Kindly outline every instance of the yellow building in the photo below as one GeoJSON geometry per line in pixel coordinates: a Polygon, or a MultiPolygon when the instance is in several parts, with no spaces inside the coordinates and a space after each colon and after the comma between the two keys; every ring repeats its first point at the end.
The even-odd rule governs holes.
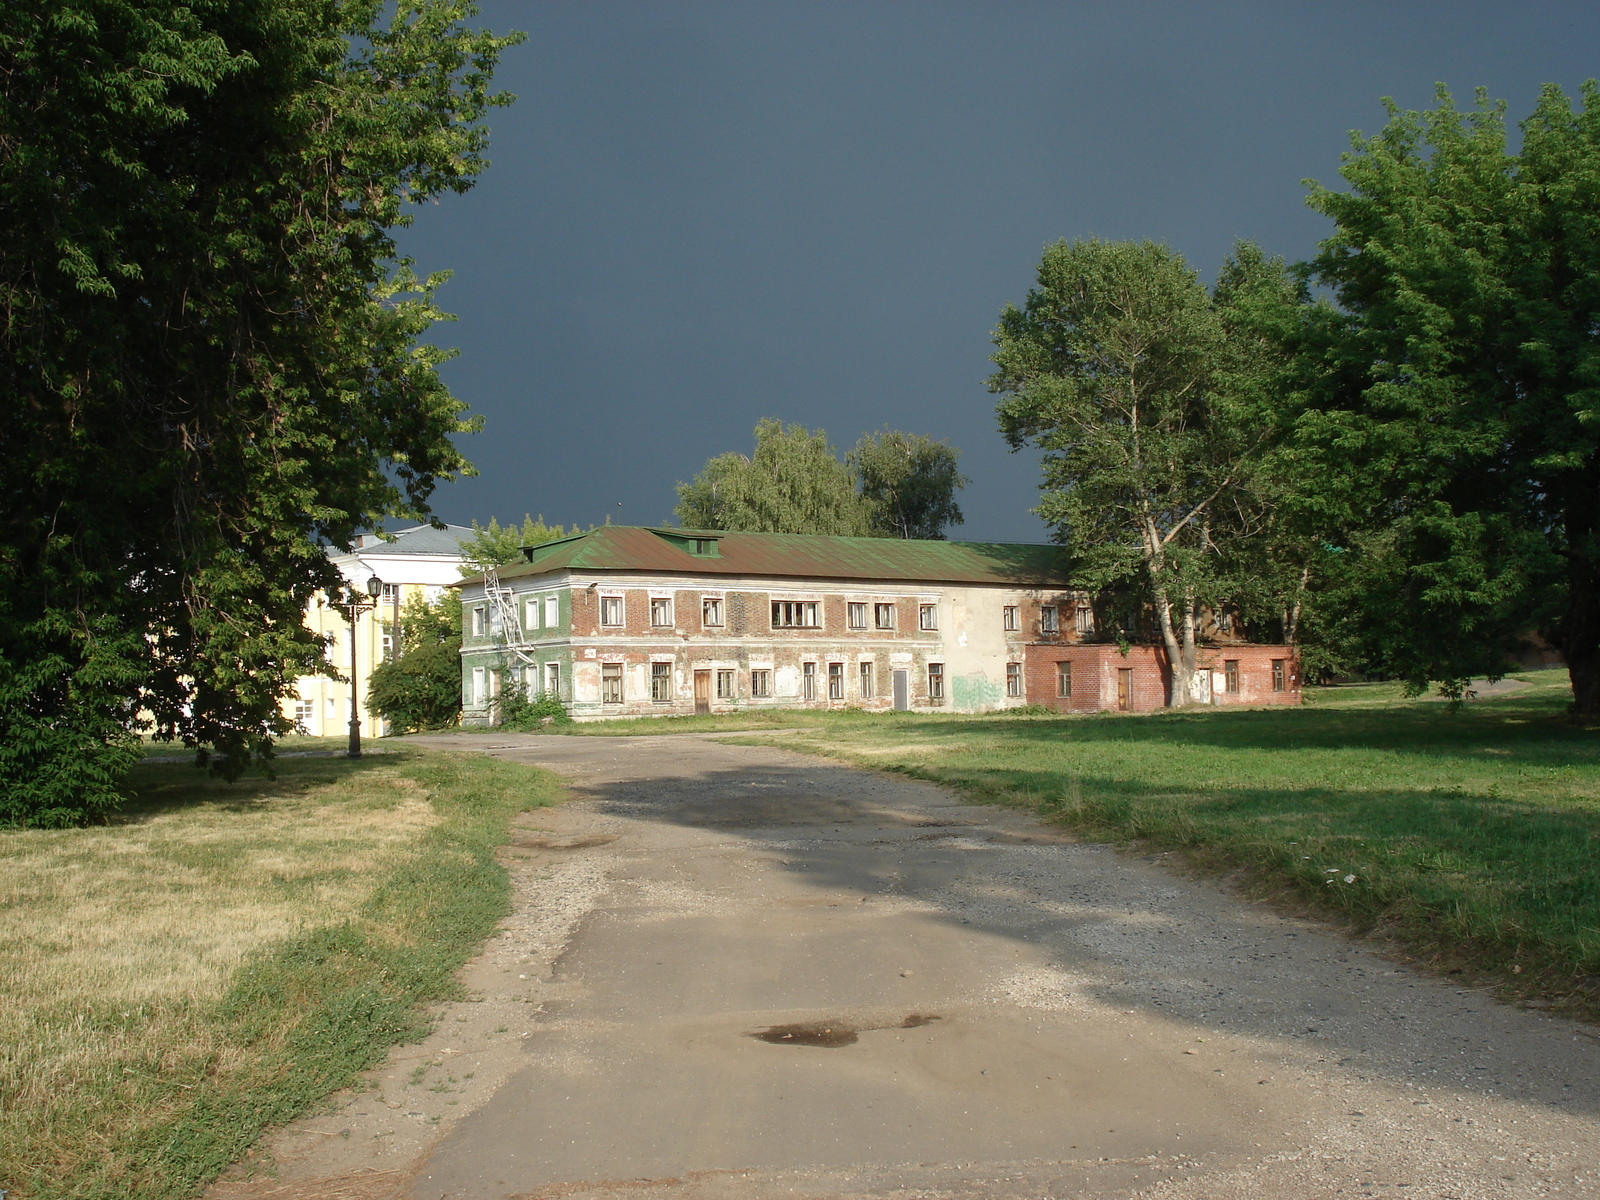
{"type": "MultiPolygon", "coordinates": [[[[423,525],[397,532],[388,540],[372,534],[361,535],[351,552],[329,555],[351,589],[366,597],[369,580],[375,575],[383,583],[375,607],[359,616],[353,633],[362,736],[381,736],[387,732],[386,723],[367,710],[368,681],[373,667],[391,657],[398,646],[402,609],[414,594],[433,601],[447,585],[458,582],[463,558],[460,543],[473,537],[473,529],[456,525],[439,529],[423,525]]],[[[350,722],[350,684],[320,676],[302,676],[297,682],[296,695],[285,702],[284,714],[312,736],[345,736],[350,722]]],[[[342,677],[349,677],[352,631],[345,610],[314,602],[303,618],[309,630],[331,637],[327,656],[342,677]]]]}

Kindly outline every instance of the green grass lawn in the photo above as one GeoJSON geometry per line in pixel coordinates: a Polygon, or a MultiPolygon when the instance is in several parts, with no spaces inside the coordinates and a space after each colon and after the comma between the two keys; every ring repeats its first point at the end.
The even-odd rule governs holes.
{"type": "MultiPolygon", "coordinates": [[[[950,784],[981,800],[1026,805],[1088,837],[1180,851],[1205,871],[1236,872],[1249,890],[1340,915],[1361,930],[1377,929],[1440,968],[1496,981],[1510,994],[1550,999],[1572,1010],[1600,1016],[1600,732],[1576,726],[1564,717],[1570,696],[1564,671],[1522,674],[1523,691],[1459,705],[1402,697],[1397,684],[1317,690],[1297,709],[1212,708],[1145,715],[1043,716],[795,715],[779,745],[950,784]]],[[[654,725],[691,730],[697,718],[654,725]]]]}
{"type": "Polygon", "coordinates": [[[301,1113],[381,1059],[390,1045],[425,1032],[422,1005],[454,994],[454,971],[481,946],[510,905],[507,876],[493,858],[514,813],[555,799],[555,776],[516,763],[405,748],[357,761],[331,757],[279,759],[273,781],[254,775],[228,785],[182,763],[148,762],[135,770],[133,800],[104,826],[0,832],[0,976],[8,981],[0,1018],[0,1184],[14,1200],[188,1197],[247,1151],[264,1130],[301,1113]]]}

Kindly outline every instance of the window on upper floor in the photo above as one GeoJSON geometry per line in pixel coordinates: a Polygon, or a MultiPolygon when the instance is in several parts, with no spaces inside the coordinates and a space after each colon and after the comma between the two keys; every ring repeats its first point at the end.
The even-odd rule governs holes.
{"type": "Polygon", "coordinates": [[[524,604],[524,627],[525,631],[537,630],[540,626],[541,605],[538,597],[527,597],[524,604]]]}
{"type": "Polygon", "coordinates": [[[724,623],[724,602],[722,597],[705,597],[702,602],[702,611],[703,627],[722,627],[724,623]]]}
{"type": "Polygon", "coordinates": [[[867,605],[863,602],[849,602],[847,606],[847,627],[854,630],[862,630],[867,628],[867,605]]]}
{"type": "Polygon", "coordinates": [[[650,602],[650,624],[655,627],[669,627],[673,625],[673,600],[669,597],[651,597],[650,602]]]}
{"type": "Polygon", "coordinates": [[[1053,634],[1059,632],[1058,609],[1052,605],[1040,607],[1040,628],[1042,634],[1053,634]]]}
{"type": "Polygon", "coordinates": [[[381,602],[388,604],[395,604],[399,602],[401,585],[393,583],[383,583],[382,588],[381,602]]]}
{"type": "Polygon", "coordinates": [[[820,604],[814,601],[772,601],[771,606],[771,624],[773,628],[820,628],[820,604]]]}
{"type": "Polygon", "coordinates": [[[877,629],[884,630],[891,630],[895,628],[895,615],[896,605],[892,603],[877,603],[873,605],[874,611],[874,624],[877,629]]]}
{"type": "Polygon", "coordinates": [[[486,636],[487,630],[487,609],[483,605],[472,608],[471,615],[471,631],[473,636],[478,637],[486,636]]]}
{"type": "Polygon", "coordinates": [[[600,601],[600,625],[610,627],[621,627],[624,623],[624,601],[622,596],[601,596],[600,601]]]}
{"type": "Polygon", "coordinates": [[[1002,625],[1004,631],[1017,631],[1019,627],[1019,613],[1018,606],[1008,605],[1002,608],[1002,625]]]}
{"type": "Polygon", "coordinates": [[[559,613],[559,597],[555,595],[549,595],[544,598],[544,627],[551,629],[557,628],[560,622],[559,613]]]}
{"type": "Polygon", "coordinates": [[[919,609],[919,629],[926,631],[933,631],[938,629],[938,604],[920,604],[919,609]]]}
{"type": "Polygon", "coordinates": [[[1080,634],[1091,634],[1095,631],[1094,613],[1092,607],[1085,605],[1079,605],[1076,609],[1075,617],[1076,631],[1080,634]]]}

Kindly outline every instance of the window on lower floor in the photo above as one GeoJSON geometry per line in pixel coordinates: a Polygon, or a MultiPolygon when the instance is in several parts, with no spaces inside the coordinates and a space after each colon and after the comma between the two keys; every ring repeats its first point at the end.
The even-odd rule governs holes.
{"type": "Polygon", "coordinates": [[[671,662],[651,662],[651,699],[658,702],[672,700],[672,682],[671,678],[672,666],[671,662]]]}
{"type": "Polygon", "coordinates": [[[1224,660],[1225,693],[1236,694],[1240,693],[1239,660],[1224,660]]]}
{"type": "Polygon", "coordinates": [[[716,694],[718,699],[730,700],[735,698],[736,686],[735,680],[736,674],[734,670],[717,670],[716,675],[716,694]]]}
{"type": "Polygon", "coordinates": [[[753,669],[751,673],[751,698],[768,698],[771,694],[771,669],[753,669]]]}
{"type": "Polygon", "coordinates": [[[382,623],[381,628],[381,661],[388,662],[395,657],[398,640],[398,626],[392,623],[382,623]]]}
{"type": "Polygon", "coordinates": [[[1040,612],[1040,628],[1042,634],[1054,634],[1059,631],[1058,612],[1056,606],[1042,606],[1040,612]]]}
{"type": "Polygon", "coordinates": [[[871,662],[860,662],[859,667],[859,677],[860,695],[862,699],[869,699],[875,696],[875,664],[871,662]]]}
{"type": "Polygon", "coordinates": [[[298,731],[303,734],[309,733],[310,724],[315,716],[315,701],[300,699],[295,702],[294,717],[298,731]]]}
{"type": "Polygon", "coordinates": [[[554,698],[561,698],[561,668],[559,663],[551,662],[544,665],[544,692],[554,698]]]}
{"type": "Polygon", "coordinates": [[[673,625],[673,603],[672,598],[652,597],[650,601],[650,622],[653,627],[669,627],[673,625]]]}
{"type": "Polygon", "coordinates": [[[619,663],[602,663],[601,698],[603,703],[622,703],[624,698],[623,681],[623,666],[619,663]]]}
{"type": "Polygon", "coordinates": [[[819,607],[818,602],[774,601],[771,605],[771,623],[773,628],[820,628],[819,607]]]}
{"type": "Polygon", "coordinates": [[[486,677],[486,669],[479,667],[474,667],[471,675],[472,689],[469,703],[475,707],[484,704],[487,698],[486,677]]]}
{"type": "Polygon", "coordinates": [[[1023,676],[1021,663],[1007,663],[1006,668],[1006,693],[1008,697],[1019,697],[1023,695],[1023,676]]]}
{"type": "Polygon", "coordinates": [[[847,624],[849,628],[858,630],[867,628],[867,605],[863,602],[849,602],[847,606],[847,624]]]}
{"type": "Polygon", "coordinates": [[[1272,691],[1277,692],[1282,692],[1286,690],[1286,659],[1273,659],[1271,663],[1272,673],[1272,691]]]}
{"type": "Polygon", "coordinates": [[[843,700],[845,696],[844,662],[833,662],[828,664],[828,695],[830,700],[843,700]]]}
{"type": "Polygon", "coordinates": [[[802,698],[806,700],[812,700],[816,698],[817,671],[815,662],[807,662],[802,664],[802,698]]]}
{"type": "Polygon", "coordinates": [[[940,663],[929,663],[927,667],[928,694],[929,702],[933,704],[941,704],[944,699],[944,665],[940,663]]]}
{"type": "Polygon", "coordinates": [[[1070,698],[1073,693],[1072,662],[1057,662],[1058,697],[1070,698]]]}

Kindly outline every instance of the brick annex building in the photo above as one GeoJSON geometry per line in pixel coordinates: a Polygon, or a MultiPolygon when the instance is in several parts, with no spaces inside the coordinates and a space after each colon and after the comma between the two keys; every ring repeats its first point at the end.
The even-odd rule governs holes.
{"type": "MultiPolygon", "coordinates": [[[[1092,597],[1063,586],[1055,546],[744,533],[608,526],[524,550],[525,561],[499,571],[498,592],[481,577],[464,581],[463,722],[477,726],[493,721],[493,699],[505,686],[558,694],[577,720],[779,707],[986,711],[1039,703],[1062,711],[1151,710],[1167,703],[1165,652],[1096,607],[1092,597]]],[[[1211,625],[1204,661],[1214,703],[1299,704],[1300,684],[1289,647],[1249,643],[1211,625]]]]}

